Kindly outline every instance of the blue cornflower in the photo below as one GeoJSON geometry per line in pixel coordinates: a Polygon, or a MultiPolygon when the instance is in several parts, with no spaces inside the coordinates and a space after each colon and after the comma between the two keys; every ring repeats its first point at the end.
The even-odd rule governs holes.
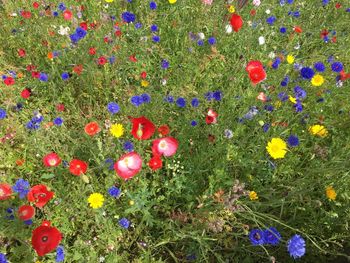
{"type": "Polygon", "coordinates": [[[280,0],[280,5],[282,6],[286,4],[286,0],[280,0]]]}
{"type": "Polygon", "coordinates": [[[264,233],[262,230],[258,229],[252,229],[249,234],[249,238],[251,242],[252,245],[255,246],[259,245],[263,245],[265,244],[264,233]]]}
{"type": "Polygon", "coordinates": [[[208,39],[208,43],[211,45],[217,44],[215,43],[217,42],[215,37],[211,37],[208,39]]]}
{"type": "Polygon", "coordinates": [[[160,42],[160,37],[156,35],[152,37],[153,42],[157,42],[156,43],[160,42]]]}
{"type": "Polygon", "coordinates": [[[183,98],[181,97],[176,100],[176,105],[181,108],[185,107],[186,105],[186,100],[183,98]]]}
{"type": "Polygon", "coordinates": [[[278,57],[277,57],[272,64],[272,68],[275,69],[277,69],[279,66],[281,62],[281,59],[278,57]]]}
{"type": "Polygon", "coordinates": [[[233,136],[233,131],[229,129],[225,129],[224,132],[224,137],[228,139],[231,139],[233,136]]]}
{"type": "Polygon", "coordinates": [[[158,7],[157,6],[156,2],[152,1],[152,3],[151,1],[149,5],[151,10],[154,10],[158,7]]]}
{"type": "Polygon", "coordinates": [[[70,79],[68,78],[70,77],[68,72],[64,72],[61,74],[61,78],[64,80],[70,79]]]}
{"type": "Polygon", "coordinates": [[[26,128],[30,130],[35,130],[39,128],[40,126],[40,124],[30,121],[26,124],[26,128]]]}
{"type": "Polygon", "coordinates": [[[274,246],[279,244],[280,240],[281,240],[281,236],[279,232],[278,232],[276,228],[272,227],[269,227],[271,228],[265,230],[264,233],[264,238],[267,244],[274,245],[274,246]]]}
{"type": "Polygon", "coordinates": [[[173,96],[169,95],[167,95],[164,99],[164,101],[171,103],[175,102],[174,101],[174,100],[173,96]]]}
{"type": "Polygon", "coordinates": [[[206,94],[204,95],[207,100],[209,101],[213,99],[213,92],[206,92],[208,93],[204,93],[206,94]]]}
{"type": "Polygon", "coordinates": [[[5,254],[1,253],[0,254],[0,263],[7,263],[8,262],[6,257],[5,254]]]}
{"type": "Polygon", "coordinates": [[[329,2],[329,0],[324,0],[322,1],[324,6],[328,4],[329,2]]]}
{"type": "Polygon", "coordinates": [[[112,114],[115,114],[119,112],[120,110],[120,108],[118,104],[114,102],[109,102],[111,103],[108,103],[107,107],[108,111],[112,114]]]}
{"type": "Polygon", "coordinates": [[[262,127],[263,131],[266,133],[269,129],[270,128],[270,124],[268,123],[264,123],[262,127]]]}
{"type": "Polygon", "coordinates": [[[327,62],[329,63],[333,63],[335,59],[333,55],[332,55],[328,57],[327,62]]]}
{"type": "Polygon", "coordinates": [[[312,79],[312,77],[313,77],[315,73],[312,68],[308,67],[303,67],[300,72],[302,77],[305,79],[312,79]]]}
{"type": "Polygon", "coordinates": [[[58,117],[54,119],[53,122],[56,126],[61,126],[63,123],[63,119],[59,117],[58,117]]]}
{"type": "Polygon", "coordinates": [[[202,40],[198,40],[197,43],[198,46],[203,46],[204,45],[204,41],[202,40]]]}
{"type": "Polygon", "coordinates": [[[285,32],[286,34],[287,30],[285,27],[281,27],[280,29],[280,33],[284,34],[285,32]]]}
{"type": "Polygon", "coordinates": [[[112,158],[108,158],[105,160],[105,164],[108,165],[108,170],[112,171],[113,169],[114,171],[114,162],[112,158]]]}
{"type": "Polygon", "coordinates": [[[217,101],[221,101],[222,97],[222,92],[220,91],[217,91],[213,92],[213,98],[217,101]]]}
{"type": "Polygon", "coordinates": [[[296,234],[288,241],[287,246],[288,251],[290,254],[290,256],[294,258],[294,259],[302,257],[305,253],[306,252],[305,245],[305,241],[301,236],[296,234]]]}
{"type": "Polygon", "coordinates": [[[277,20],[275,16],[271,16],[267,18],[266,21],[269,25],[273,25],[276,20],[277,20]]]}
{"type": "Polygon", "coordinates": [[[164,69],[165,69],[169,68],[169,62],[165,59],[163,59],[161,63],[161,67],[164,69]]]}
{"type": "Polygon", "coordinates": [[[5,119],[7,114],[5,109],[0,108],[0,120],[3,119],[5,119]]]}
{"type": "Polygon", "coordinates": [[[198,107],[199,106],[199,102],[198,98],[193,98],[191,102],[192,107],[198,107]]]}
{"type": "Polygon", "coordinates": [[[288,5],[289,4],[291,4],[295,1],[293,0],[287,0],[288,5]]]}
{"type": "Polygon", "coordinates": [[[124,141],[123,148],[124,150],[130,152],[134,150],[134,146],[132,142],[130,141],[126,141],[125,143],[124,141]]]}
{"type": "Polygon", "coordinates": [[[60,14],[56,11],[53,11],[52,13],[54,17],[56,17],[60,14]]]}
{"type": "Polygon", "coordinates": [[[56,252],[56,262],[63,262],[65,258],[65,256],[64,247],[61,245],[57,247],[56,252]]]}
{"type": "Polygon", "coordinates": [[[28,193],[30,190],[30,186],[29,182],[23,179],[18,179],[15,183],[13,187],[12,188],[13,191],[19,194],[19,198],[21,199],[25,198],[28,193]]]}
{"type": "Polygon", "coordinates": [[[314,69],[315,67],[316,71],[320,72],[324,72],[326,68],[325,69],[325,65],[321,62],[316,62],[314,65],[314,69]]]}
{"type": "Polygon", "coordinates": [[[44,73],[40,73],[40,75],[39,79],[44,82],[47,82],[48,80],[48,75],[44,73]]]}
{"type": "Polygon", "coordinates": [[[296,86],[295,88],[294,86],[294,93],[297,99],[302,99],[306,97],[306,93],[307,94],[305,90],[303,90],[300,86],[296,86]]]}
{"type": "Polygon", "coordinates": [[[152,32],[154,32],[158,31],[158,26],[154,24],[153,25],[152,24],[150,28],[152,32]]]}
{"type": "Polygon", "coordinates": [[[131,98],[131,103],[135,106],[137,107],[141,105],[142,103],[142,98],[139,96],[134,96],[132,97],[131,98]]]}
{"type": "Polygon", "coordinates": [[[145,93],[141,95],[142,103],[150,103],[151,99],[150,95],[146,93],[145,93]]]}
{"type": "Polygon", "coordinates": [[[113,64],[115,62],[116,58],[115,56],[112,56],[108,58],[110,64],[113,64]]]}
{"type": "Polygon", "coordinates": [[[300,18],[300,13],[301,12],[297,11],[293,13],[293,16],[298,18],[299,16],[300,18]]]}
{"type": "Polygon", "coordinates": [[[295,108],[297,113],[298,112],[302,112],[303,108],[301,101],[298,99],[297,99],[295,104],[293,105],[295,108]]]}
{"type": "Polygon", "coordinates": [[[113,186],[109,188],[108,191],[108,192],[110,196],[115,198],[119,197],[119,196],[121,192],[122,191],[118,188],[114,186],[113,186]]]}
{"type": "Polygon", "coordinates": [[[138,23],[135,24],[135,27],[136,29],[140,29],[142,26],[142,24],[138,22],[138,23]]]}
{"type": "Polygon", "coordinates": [[[193,127],[197,125],[197,121],[193,120],[191,122],[191,126],[193,126],[193,127]]]}
{"type": "Polygon", "coordinates": [[[272,112],[274,109],[275,108],[271,105],[265,105],[264,108],[266,111],[272,112]]]}
{"type": "Polygon", "coordinates": [[[33,223],[33,221],[34,220],[31,219],[23,221],[24,224],[27,225],[32,225],[33,223]]]}
{"type": "Polygon", "coordinates": [[[298,137],[294,135],[290,135],[287,140],[288,145],[291,147],[295,147],[299,145],[299,139],[298,137]]]}
{"type": "Polygon", "coordinates": [[[289,76],[285,76],[281,83],[281,86],[284,87],[288,85],[290,79],[289,76]]]}
{"type": "Polygon", "coordinates": [[[64,3],[59,3],[58,8],[59,9],[62,11],[65,11],[66,9],[66,7],[64,3]]]}
{"type": "Polygon", "coordinates": [[[119,225],[124,228],[127,229],[130,225],[130,221],[128,219],[124,218],[123,218],[119,220],[119,225]]]}
{"type": "Polygon", "coordinates": [[[82,29],[84,28],[79,27],[77,29],[76,27],[75,34],[77,34],[80,39],[84,38],[85,37],[87,33],[86,30],[82,29]]]}
{"type": "Polygon", "coordinates": [[[75,33],[74,33],[70,35],[70,39],[73,43],[77,43],[80,39],[79,36],[75,33]]]}
{"type": "Polygon", "coordinates": [[[122,17],[123,21],[127,22],[128,23],[134,22],[136,18],[134,14],[130,12],[126,12],[128,11],[122,13],[122,17]]]}
{"type": "Polygon", "coordinates": [[[335,62],[333,63],[332,63],[331,67],[332,71],[339,73],[340,72],[343,70],[343,64],[340,62],[335,62]]]}
{"type": "Polygon", "coordinates": [[[44,119],[42,115],[38,114],[37,114],[33,117],[32,117],[31,121],[35,123],[41,123],[43,120],[44,119]]]}

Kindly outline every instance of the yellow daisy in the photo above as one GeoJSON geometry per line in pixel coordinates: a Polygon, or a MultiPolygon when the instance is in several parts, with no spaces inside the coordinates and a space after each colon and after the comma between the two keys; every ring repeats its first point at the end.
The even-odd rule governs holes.
{"type": "Polygon", "coordinates": [[[178,1],[176,0],[169,0],[169,3],[172,4],[176,3],[178,1]]]}
{"type": "Polygon", "coordinates": [[[141,82],[141,86],[144,87],[148,87],[149,86],[149,82],[146,80],[142,80],[141,82]]]}
{"type": "Polygon", "coordinates": [[[290,64],[294,63],[295,59],[293,55],[288,55],[286,59],[288,64],[290,64]]]}
{"type": "Polygon", "coordinates": [[[314,135],[324,138],[322,137],[326,137],[328,134],[328,133],[327,129],[322,125],[320,125],[316,124],[318,125],[313,125],[310,127],[309,128],[309,132],[313,135],[314,135]]]}
{"type": "Polygon", "coordinates": [[[124,133],[124,128],[122,124],[113,124],[112,126],[111,124],[110,132],[113,136],[117,138],[121,137],[124,133]]]}
{"type": "Polygon", "coordinates": [[[104,198],[102,194],[98,193],[94,193],[90,195],[88,199],[88,202],[91,208],[96,209],[102,207],[102,206],[104,202],[104,198]]]}
{"type": "Polygon", "coordinates": [[[258,196],[256,192],[255,191],[251,191],[250,190],[249,195],[250,200],[255,201],[253,200],[258,200],[258,196]]]}
{"type": "Polygon", "coordinates": [[[337,195],[333,187],[332,186],[328,186],[326,189],[326,195],[329,200],[333,200],[333,201],[335,200],[337,195]]]}
{"type": "Polygon", "coordinates": [[[235,7],[232,5],[230,5],[228,9],[228,10],[230,13],[234,13],[235,11],[235,7]]]}
{"type": "Polygon", "coordinates": [[[284,157],[287,152],[287,144],[280,138],[272,138],[272,139],[268,144],[266,147],[267,150],[270,155],[273,159],[277,159],[284,158],[284,157]]]}
{"type": "Polygon", "coordinates": [[[311,84],[314,86],[321,86],[324,82],[324,77],[321,75],[320,74],[316,74],[311,80],[311,84]]]}

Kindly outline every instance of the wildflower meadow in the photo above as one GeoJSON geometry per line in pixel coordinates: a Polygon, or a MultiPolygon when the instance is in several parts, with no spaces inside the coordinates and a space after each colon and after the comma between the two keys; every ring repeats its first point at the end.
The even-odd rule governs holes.
{"type": "Polygon", "coordinates": [[[38,1],[1,0],[0,8],[0,263],[59,262],[97,263],[190,262],[248,263],[329,262],[343,263],[350,261],[350,103],[350,2],[346,0],[82,0],[38,1]]]}

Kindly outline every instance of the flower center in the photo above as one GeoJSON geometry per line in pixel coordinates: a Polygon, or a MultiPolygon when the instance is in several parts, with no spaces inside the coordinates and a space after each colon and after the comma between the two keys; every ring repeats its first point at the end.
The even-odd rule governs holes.
{"type": "Polygon", "coordinates": [[[42,242],[47,242],[48,240],[48,236],[44,236],[41,238],[42,242]]]}
{"type": "Polygon", "coordinates": [[[166,149],[167,145],[168,144],[164,141],[163,140],[160,144],[160,148],[162,149],[166,149]]]}

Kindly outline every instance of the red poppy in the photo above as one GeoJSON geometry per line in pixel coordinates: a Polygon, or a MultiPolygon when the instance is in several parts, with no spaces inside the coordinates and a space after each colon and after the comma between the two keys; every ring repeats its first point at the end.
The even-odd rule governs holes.
{"type": "Polygon", "coordinates": [[[36,66],[32,65],[27,65],[26,68],[26,70],[30,72],[36,69],[36,66]]]}
{"type": "Polygon", "coordinates": [[[87,124],[84,129],[85,133],[91,136],[92,136],[96,134],[101,130],[98,124],[99,123],[93,122],[91,122],[87,124]]]}
{"type": "Polygon", "coordinates": [[[22,90],[21,93],[21,97],[24,99],[28,99],[29,98],[31,94],[31,90],[26,88],[22,90]]]}
{"type": "Polygon", "coordinates": [[[73,15],[73,13],[69,10],[66,9],[63,13],[63,16],[65,20],[71,20],[73,15]]]}
{"type": "Polygon", "coordinates": [[[169,135],[170,129],[168,126],[169,125],[163,125],[159,127],[158,130],[158,131],[161,135],[166,136],[168,133],[169,135]]]}
{"type": "Polygon", "coordinates": [[[137,62],[137,58],[135,57],[135,53],[133,56],[132,54],[129,58],[129,60],[133,62],[137,62]]]}
{"type": "Polygon", "coordinates": [[[10,86],[14,84],[15,82],[13,78],[11,77],[6,77],[6,80],[5,78],[4,83],[8,86],[10,86]]]}
{"type": "Polygon", "coordinates": [[[77,176],[81,176],[79,175],[86,173],[88,166],[89,165],[85,162],[77,159],[73,159],[70,163],[69,169],[72,174],[77,176]]]}
{"type": "Polygon", "coordinates": [[[217,118],[218,114],[214,111],[215,110],[209,109],[206,117],[206,123],[208,124],[212,124],[217,122],[217,118]]]}
{"type": "Polygon", "coordinates": [[[322,39],[328,36],[329,33],[327,29],[323,29],[320,34],[320,36],[322,39]]]}
{"type": "Polygon", "coordinates": [[[37,9],[38,7],[39,9],[39,3],[38,2],[34,2],[33,4],[33,8],[37,9]]]}
{"type": "Polygon", "coordinates": [[[263,102],[266,102],[267,100],[267,98],[264,92],[260,92],[258,96],[257,95],[257,99],[263,102]]]}
{"type": "Polygon", "coordinates": [[[21,11],[21,14],[23,18],[27,19],[31,18],[31,12],[29,11],[21,11]]]}
{"type": "Polygon", "coordinates": [[[41,185],[36,185],[32,187],[27,195],[27,198],[29,202],[33,202],[34,203],[36,207],[41,208],[51,199],[53,198],[54,194],[54,192],[49,191],[45,185],[43,185],[39,184],[41,185]]]}
{"type": "Polygon", "coordinates": [[[116,36],[119,37],[123,34],[122,33],[121,30],[116,30],[115,33],[116,36]]]}
{"type": "Polygon", "coordinates": [[[266,73],[261,62],[259,61],[250,61],[246,67],[246,71],[248,72],[249,76],[250,79],[253,84],[257,84],[261,82],[266,79],[266,73]]]}
{"type": "Polygon", "coordinates": [[[302,33],[303,32],[302,28],[298,26],[294,26],[293,30],[297,33],[302,33]]]}
{"type": "Polygon", "coordinates": [[[150,168],[154,171],[162,168],[162,158],[161,160],[160,156],[156,155],[154,156],[150,159],[150,160],[148,164],[150,168]]]}
{"type": "Polygon", "coordinates": [[[58,229],[54,227],[42,225],[33,230],[32,235],[32,240],[31,238],[32,245],[35,251],[37,252],[38,256],[43,256],[51,252],[57,248],[62,239],[62,235],[58,229]]]}
{"type": "Polygon", "coordinates": [[[337,39],[335,35],[334,38],[333,36],[331,41],[334,43],[336,43],[337,39]]]}
{"type": "Polygon", "coordinates": [[[155,125],[149,120],[143,116],[142,116],[138,118],[132,118],[131,121],[133,125],[131,133],[136,139],[141,140],[146,140],[150,138],[154,134],[155,130],[155,125]]]}
{"type": "Polygon", "coordinates": [[[172,156],[175,154],[178,148],[178,142],[175,138],[171,137],[167,137],[163,138],[157,139],[152,142],[152,152],[154,156],[159,156],[163,155],[167,157],[172,156]]]}
{"type": "Polygon", "coordinates": [[[5,200],[10,198],[12,194],[12,190],[11,185],[10,185],[6,183],[0,183],[0,200],[5,200]]]}
{"type": "Polygon", "coordinates": [[[32,71],[31,75],[32,75],[33,78],[37,78],[37,80],[40,76],[40,72],[36,71],[32,71]]]}
{"type": "Polygon", "coordinates": [[[73,71],[77,74],[80,75],[83,70],[83,66],[80,64],[81,65],[77,65],[73,67],[73,71]]]}
{"type": "Polygon", "coordinates": [[[48,154],[43,157],[43,162],[46,167],[53,167],[57,166],[61,163],[61,159],[57,154],[52,152],[48,154]]]}
{"type": "Polygon", "coordinates": [[[240,16],[236,14],[232,14],[232,16],[230,20],[230,23],[235,32],[238,32],[241,28],[243,25],[243,21],[241,17],[242,16],[240,16]]]}
{"type": "Polygon", "coordinates": [[[18,211],[18,215],[21,220],[25,221],[31,219],[35,214],[35,210],[33,206],[27,205],[23,205],[19,207],[18,211]]]}
{"type": "Polygon", "coordinates": [[[89,50],[89,54],[91,55],[95,55],[96,53],[96,48],[92,47],[90,47],[89,50]]]}
{"type": "Polygon", "coordinates": [[[142,166],[142,160],[139,154],[135,152],[131,152],[129,153],[124,155],[114,164],[114,168],[116,172],[119,176],[125,180],[127,180],[135,176],[141,170],[142,166]]]}
{"type": "Polygon", "coordinates": [[[143,73],[142,71],[140,75],[142,79],[145,79],[147,76],[147,74],[144,70],[143,73]]]}
{"type": "Polygon", "coordinates": [[[337,2],[335,5],[335,8],[338,9],[342,7],[341,3],[337,2]]]}
{"type": "Polygon", "coordinates": [[[64,111],[65,107],[64,104],[60,103],[56,105],[56,110],[60,112],[64,111]]]}
{"type": "Polygon", "coordinates": [[[255,16],[256,14],[256,10],[254,9],[253,8],[250,12],[251,17],[252,16],[255,16]]]}
{"type": "Polygon", "coordinates": [[[25,57],[26,53],[26,51],[25,50],[21,48],[21,49],[18,50],[18,55],[21,57],[25,57]]]}
{"type": "Polygon", "coordinates": [[[98,58],[98,63],[99,65],[103,65],[107,63],[107,59],[103,56],[102,56],[98,58]]]}
{"type": "Polygon", "coordinates": [[[340,79],[343,81],[349,79],[350,79],[350,73],[345,73],[345,72],[343,69],[340,73],[340,79]]]}
{"type": "Polygon", "coordinates": [[[80,27],[84,29],[86,32],[88,30],[88,26],[86,22],[81,22],[80,25],[80,27]]]}

